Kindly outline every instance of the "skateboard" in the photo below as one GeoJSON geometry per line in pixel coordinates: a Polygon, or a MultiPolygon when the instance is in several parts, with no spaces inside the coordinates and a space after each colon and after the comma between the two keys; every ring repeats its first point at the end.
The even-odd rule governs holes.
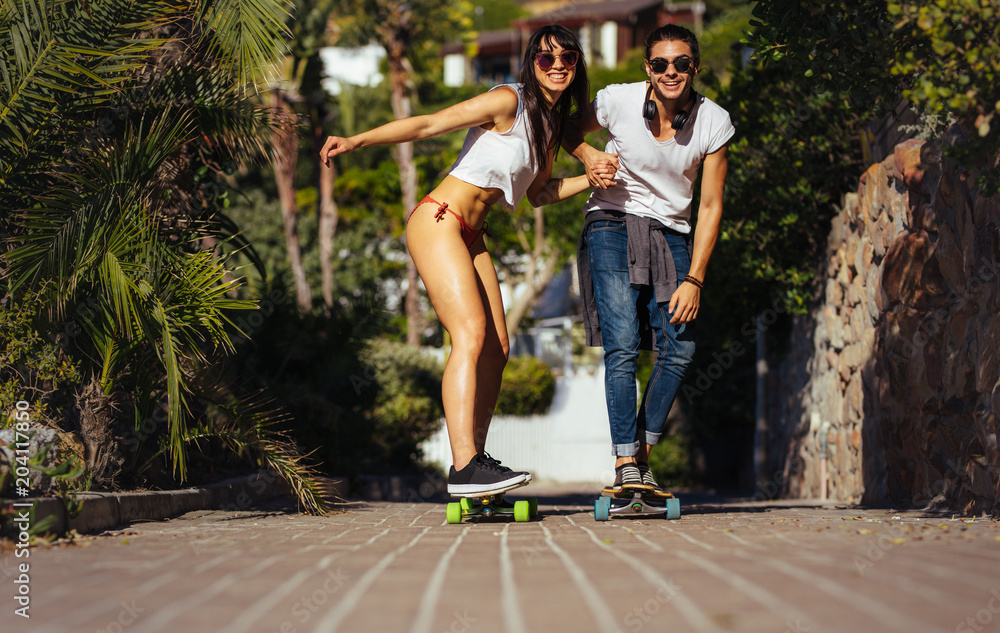
{"type": "Polygon", "coordinates": [[[657,514],[662,513],[666,519],[679,519],[681,515],[680,500],[671,493],[659,491],[643,487],[623,487],[618,489],[604,488],[594,505],[594,516],[597,521],[607,521],[612,514],[633,514],[650,513],[657,514]]]}
{"type": "Polygon", "coordinates": [[[504,500],[505,493],[528,484],[530,480],[526,480],[494,493],[485,494],[463,495],[455,494],[451,496],[461,497],[460,501],[448,503],[446,509],[446,517],[449,524],[458,524],[466,517],[480,516],[488,518],[500,514],[512,514],[516,522],[525,522],[537,515],[537,498],[530,498],[516,501],[512,504],[504,500]]]}

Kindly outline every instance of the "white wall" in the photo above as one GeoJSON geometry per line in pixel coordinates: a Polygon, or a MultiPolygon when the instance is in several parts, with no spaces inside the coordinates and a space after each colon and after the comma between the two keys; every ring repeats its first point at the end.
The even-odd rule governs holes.
{"type": "Polygon", "coordinates": [[[466,69],[466,59],[464,54],[449,54],[444,56],[443,64],[444,76],[444,85],[450,87],[460,87],[466,83],[465,71],[466,69]]]}
{"type": "Polygon", "coordinates": [[[380,62],[386,55],[385,50],[380,46],[372,44],[364,47],[354,48],[327,47],[320,50],[320,56],[326,76],[322,83],[325,90],[334,95],[340,94],[342,82],[358,85],[373,86],[381,82],[383,77],[379,70],[380,62]]]}
{"type": "Polygon", "coordinates": [[[609,21],[601,25],[600,34],[600,41],[602,60],[604,67],[613,68],[617,65],[618,61],[617,55],[618,49],[618,26],[616,22],[609,21]]]}
{"type": "MultiPolygon", "coordinates": [[[[551,409],[547,415],[524,418],[497,416],[492,422],[486,446],[487,452],[507,466],[531,472],[536,480],[563,482],[591,482],[603,485],[610,484],[614,477],[614,470],[604,384],[604,369],[602,364],[592,372],[582,369],[557,378],[556,391],[551,409]]],[[[451,455],[446,428],[442,419],[442,429],[421,446],[428,461],[438,463],[446,469],[451,465],[451,455]]]]}

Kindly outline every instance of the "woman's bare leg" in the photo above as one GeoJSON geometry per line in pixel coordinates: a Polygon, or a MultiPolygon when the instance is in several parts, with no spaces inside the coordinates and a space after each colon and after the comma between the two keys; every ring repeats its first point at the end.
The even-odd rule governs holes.
{"type": "Polygon", "coordinates": [[[475,441],[477,452],[484,453],[487,434],[496,404],[501,385],[503,371],[508,359],[509,349],[509,342],[498,278],[491,258],[481,235],[471,248],[473,263],[479,278],[483,309],[486,316],[484,344],[477,368],[477,383],[475,414],[475,441]]]}
{"type": "Polygon", "coordinates": [[[455,469],[461,471],[478,452],[475,431],[477,383],[477,367],[486,336],[487,322],[478,275],[471,255],[462,238],[458,219],[447,213],[439,221],[432,211],[437,206],[428,204],[417,207],[407,225],[407,245],[439,320],[451,335],[452,349],[445,367],[442,383],[443,404],[455,469]]]}

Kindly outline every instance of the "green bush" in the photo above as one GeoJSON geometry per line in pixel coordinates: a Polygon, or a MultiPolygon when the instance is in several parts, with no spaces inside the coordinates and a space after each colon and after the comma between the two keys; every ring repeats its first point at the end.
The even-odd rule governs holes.
{"type": "Polygon", "coordinates": [[[672,435],[663,435],[660,442],[652,448],[649,458],[649,465],[660,485],[666,488],[673,488],[691,485],[696,479],[696,474],[691,461],[692,439],[688,434],[680,433],[672,435]]]}
{"type": "Polygon", "coordinates": [[[441,396],[441,382],[443,369],[437,361],[411,346],[382,339],[373,339],[361,354],[362,365],[373,378],[373,387],[377,388],[372,408],[367,412],[374,431],[372,439],[386,463],[402,468],[419,461],[418,446],[438,429],[443,415],[441,396]]]}
{"type": "Polygon", "coordinates": [[[958,120],[970,135],[966,142],[948,149],[949,154],[969,167],[986,166],[976,177],[978,185],[984,186],[984,193],[991,195],[1000,190],[1000,171],[991,160],[995,157],[1000,139],[1000,24],[997,19],[1000,13],[994,2],[983,0],[940,0],[934,3],[897,0],[888,3],[888,13],[897,23],[897,33],[911,37],[912,44],[893,61],[892,74],[908,78],[908,87],[901,93],[915,106],[936,115],[951,114],[958,120]]]}
{"type": "Polygon", "coordinates": [[[419,444],[439,429],[443,411],[441,400],[441,364],[410,347],[378,338],[392,315],[377,301],[343,299],[328,315],[299,313],[288,287],[278,286],[269,293],[287,299],[275,302],[274,309],[252,333],[252,339],[241,341],[237,360],[249,388],[262,389],[291,414],[287,430],[328,475],[345,476],[420,473],[419,444]]]}
{"type": "Polygon", "coordinates": [[[503,381],[496,408],[496,414],[518,416],[541,415],[547,413],[552,403],[555,391],[555,378],[548,364],[534,357],[529,356],[511,357],[503,373],[503,381]]]}
{"type": "Polygon", "coordinates": [[[13,427],[13,414],[16,402],[23,400],[30,402],[34,422],[55,426],[62,415],[62,410],[72,402],[72,391],[82,383],[81,373],[76,363],[61,346],[46,339],[38,331],[32,320],[31,311],[20,306],[9,307],[0,303],[0,428],[13,427]]]}

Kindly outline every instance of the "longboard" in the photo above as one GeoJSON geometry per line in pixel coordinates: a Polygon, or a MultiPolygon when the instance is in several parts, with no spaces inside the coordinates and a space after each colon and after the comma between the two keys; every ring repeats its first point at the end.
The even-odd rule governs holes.
{"type": "Polygon", "coordinates": [[[613,514],[638,514],[647,513],[658,514],[662,513],[666,519],[679,519],[681,515],[680,508],[680,500],[671,493],[657,490],[643,486],[623,486],[619,488],[604,488],[594,505],[594,515],[596,521],[608,521],[613,514]]]}
{"type": "Polygon", "coordinates": [[[530,478],[501,490],[486,494],[460,494],[452,493],[452,496],[460,497],[460,501],[446,504],[446,519],[449,524],[456,524],[461,522],[463,518],[478,516],[489,518],[495,515],[512,514],[516,522],[525,522],[537,515],[537,498],[531,498],[516,501],[512,504],[505,502],[504,497],[505,493],[528,484],[530,478]]]}

